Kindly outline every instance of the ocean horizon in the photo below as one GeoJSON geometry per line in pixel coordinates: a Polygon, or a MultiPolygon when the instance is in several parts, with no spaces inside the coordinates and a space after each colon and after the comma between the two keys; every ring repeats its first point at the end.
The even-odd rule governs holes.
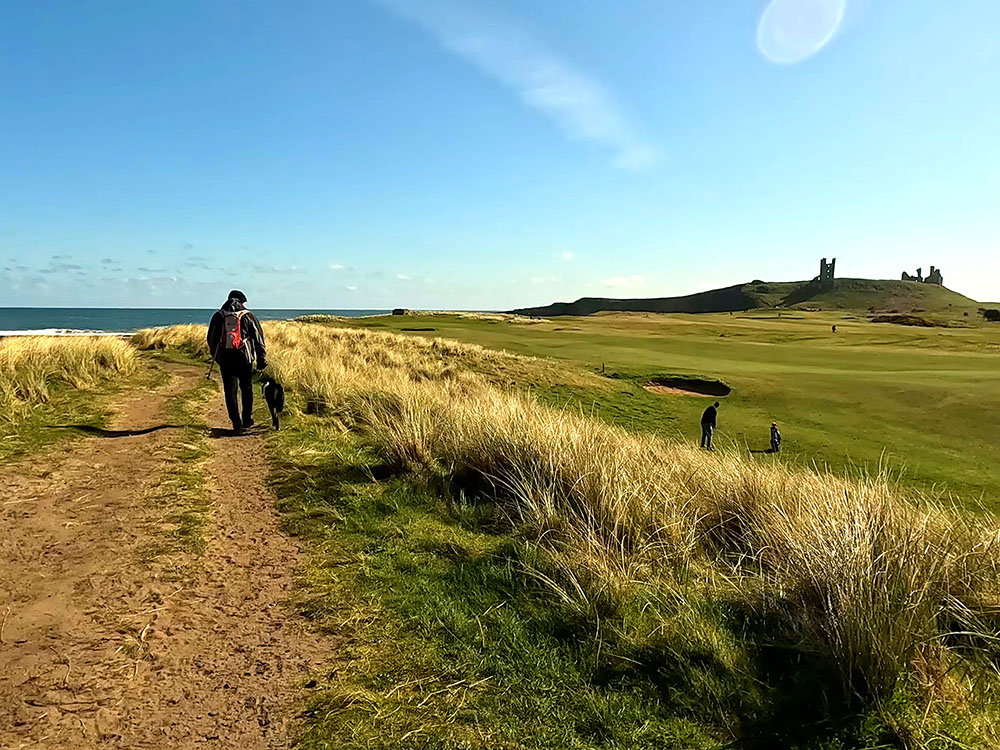
{"type": "MultiPolygon", "coordinates": [[[[83,307],[0,307],[0,336],[29,335],[116,334],[128,334],[142,328],[194,323],[207,323],[217,308],[105,308],[83,307]]],[[[283,320],[309,315],[334,315],[346,317],[361,317],[391,313],[390,309],[335,309],[305,308],[297,309],[269,308],[255,309],[251,311],[261,320],[283,320]]]]}

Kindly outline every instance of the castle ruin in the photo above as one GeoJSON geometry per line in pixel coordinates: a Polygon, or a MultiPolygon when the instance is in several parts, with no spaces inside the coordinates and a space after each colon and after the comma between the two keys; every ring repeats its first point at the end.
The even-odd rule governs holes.
{"type": "Polygon", "coordinates": [[[911,281],[936,285],[943,286],[943,278],[940,270],[932,265],[930,268],[930,272],[925,279],[922,274],[922,268],[918,268],[915,277],[904,271],[901,276],[901,281],[911,281]]]}
{"type": "Polygon", "coordinates": [[[813,281],[822,283],[831,282],[834,280],[836,258],[833,258],[831,262],[828,264],[826,258],[821,258],[820,273],[813,281]]]}

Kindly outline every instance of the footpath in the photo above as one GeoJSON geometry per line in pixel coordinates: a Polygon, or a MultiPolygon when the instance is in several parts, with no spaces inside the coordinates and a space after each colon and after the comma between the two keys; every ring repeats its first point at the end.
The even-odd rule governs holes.
{"type": "MultiPolygon", "coordinates": [[[[169,403],[195,390],[203,371],[189,366],[159,363],[171,375],[167,384],[150,392],[129,394],[117,403],[111,428],[1,469],[0,478],[0,748],[240,748],[288,748],[290,726],[303,683],[332,658],[332,646],[295,613],[290,603],[300,550],[296,541],[283,534],[268,485],[262,427],[240,438],[213,438],[203,470],[210,512],[202,550],[172,552],[168,562],[149,552],[162,544],[162,509],[150,500],[185,432],[168,421],[169,403]]],[[[208,424],[228,424],[219,395],[205,407],[208,424]]]]}

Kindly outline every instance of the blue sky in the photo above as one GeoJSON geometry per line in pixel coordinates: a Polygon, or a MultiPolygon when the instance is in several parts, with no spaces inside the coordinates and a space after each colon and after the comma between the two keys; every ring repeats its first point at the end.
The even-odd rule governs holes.
{"type": "Polygon", "coordinates": [[[674,1],[484,0],[209,0],[61,2],[6,3],[0,37],[0,305],[216,306],[231,286],[242,287],[256,307],[500,309],[587,296],[651,296],[682,294],[744,281],[811,279],[821,256],[837,257],[840,276],[888,278],[934,264],[943,268],[946,285],[983,301],[1000,299],[1000,4],[992,0],[878,2],[874,0],[674,1]]]}

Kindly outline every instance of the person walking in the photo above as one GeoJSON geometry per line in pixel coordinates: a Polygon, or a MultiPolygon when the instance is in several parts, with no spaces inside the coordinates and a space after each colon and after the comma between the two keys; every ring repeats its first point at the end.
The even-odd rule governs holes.
{"type": "Polygon", "coordinates": [[[775,422],[772,422],[770,429],[770,444],[772,453],[777,453],[780,451],[781,441],[781,435],[775,422]]]}
{"type": "Polygon", "coordinates": [[[219,366],[228,414],[233,427],[233,433],[238,435],[253,425],[253,365],[256,360],[257,369],[262,370],[267,366],[264,336],[259,321],[246,307],[247,296],[241,291],[232,289],[225,304],[213,315],[208,328],[207,343],[215,361],[219,366]],[[242,396],[242,415],[237,392],[242,396]]]}
{"type": "Polygon", "coordinates": [[[716,401],[704,411],[701,420],[702,435],[701,440],[701,448],[711,451],[713,450],[712,444],[714,432],[717,424],[717,416],[718,408],[720,404],[716,401]]]}

